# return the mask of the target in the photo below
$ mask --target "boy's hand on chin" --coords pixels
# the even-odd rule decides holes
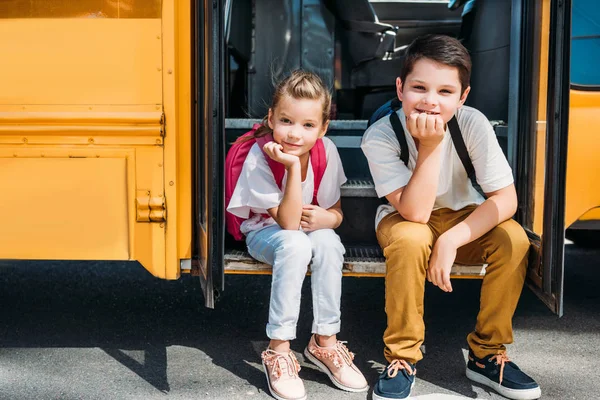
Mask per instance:
[[[427,272],[427,280],[444,291],[448,292],[452,292],[452,286],[450,280],[450,272],[456,258],[457,248],[454,244],[440,237],[435,244],[431,255]]]
[[[435,148],[443,139],[445,132],[445,124],[440,115],[431,115],[424,113],[412,112],[407,119],[407,127],[410,133],[419,143],[419,147],[426,147]]]
[[[263,146],[263,150],[269,157],[275,161],[279,162],[287,168],[291,168],[296,163],[299,165],[300,162],[299,157],[291,154],[283,153],[283,146],[273,141],[270,141]]]

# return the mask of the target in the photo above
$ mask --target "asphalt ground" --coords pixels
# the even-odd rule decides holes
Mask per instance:
[[[265,324],[268,311],[270,276],[226,276],[226,289],[214,310],[205,309],[199,284],[196,278],[184,277],[177,281],[163,281],[150,276],[139,264],[131,262],[98,262],[0,261],[0,400],[65,399],[270,399],[260,361],[260,352],[266,347]],[[557,319],[529,289],[524,290],[514,320],[515,343],[509,347],[509,357],[541,384],[543,399],[600,399],[600,382],[597,365],[600,353],[600,250],[583,249],[570,245],[566,247],[565,298],[565,316]],[[464,376],[466,352],[465,337],[474,326],[478,305],[480,281],[454,280],[454,293],[447,294],[428,284],[426,292],[426,356],[418,365],[417,381],[412,395],[417,399],[503,398],[483,387],[472,383]],[[384,366],[381,335],[385,327],[383,278],[343,278],[342,330],[339,336],[356,355],[355,361],[372,385]],[[371,399],[371,393],[346,393],[337,389],[301,355],[309,336],[312,316],[309,278],[303,288],[303,299],[297,339],[291,344],[301,363],[301,371],[310,399]]]

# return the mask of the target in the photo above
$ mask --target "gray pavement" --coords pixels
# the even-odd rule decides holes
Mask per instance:
[[[199,284],[189,276],[176,281],[162,281],[149,276],[138,263],[116,262],[22,262],[0,261],[0,400],[63,399],[270,399],[258,356],[267,343],[264,328],[268,307],[269,276],[226,276],[226,289],[215,310],[203,309]],[[509,355],[523,369],[536,378],[542,387],[543,399],[597,399],[600,387],[596,365],[600,355],[600,250],[585,250],[570,245],[566,253],[565,316],[559,320],[526,288],[514,319],[515,344],[509,347]],[[464,376],[466,349],[465,336],[473,327],[478,306],[479,281],[456,281],[451,295],[429,286],[426,293],[426,356],[418,365],[417,383],[413,392],[415,399],[502,399],[485,388],[471,383]],[[355,360],[372,384],[384,365],[381,337],[385,324],[383,305],[383,280],[374,278],[345,278],[342,303],[342,331],[340,336],[357,355]],[[326,377],[303,359],[301,352],[310,335],[311,313],[308,279],[305,283],[297,340],[291,346],[297,353],[310,399],[371,399],[370,393],[349,394],[335,389]]]

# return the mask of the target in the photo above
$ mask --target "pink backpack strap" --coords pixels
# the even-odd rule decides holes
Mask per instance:
[[[320,185],[326,169],[327,165],[326,153],[323,141],[322,139],[318,139],[313,147],[310,152],[310,157],[314,175],[314,189],[312,205],[318,205],[317,196]]]
[[[239,137],[232,145],[227,154],[225,164],[225,205],[228,206],[234,191],[248,153],[255,142],[252,138],[258,125],[255,125],[252,130]],[[245,219],[237,216],[229,212],[226,212],[226,223],[227,231],[237,240],[244,240],[244,235],[240,232],[241,225]]]

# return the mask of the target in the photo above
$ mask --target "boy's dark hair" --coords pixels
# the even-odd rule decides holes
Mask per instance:
[[[418,37],[410,44],[406,50],[404,61],[400,76],[403,85],[406,78],[412,71],[416,62],[421,59],[426,58],[441,64],[457,68],[461,85],[461,95],[469,85],[472,64],[470,56],[466,48],[456,39],[445,35],[429,34]]]

